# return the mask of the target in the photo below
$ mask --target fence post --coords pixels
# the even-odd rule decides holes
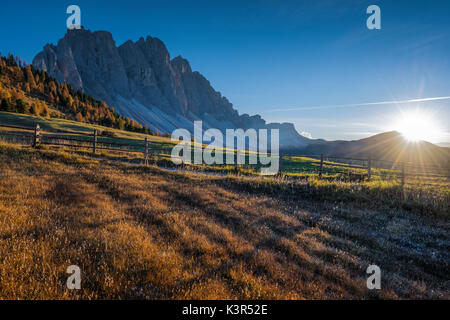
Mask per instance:
[[[148,166],[148,139],[149,138],[145,137],[144,155],[144,160],[145,166]]]
[[[279,154],[279,173],[281,176],[283,169],[284,164],[283,161],[283,156],[280,152]]]
[[[322,154],[321,153],[320,162],[319,177],[322,177],[323,169],[323,167],[324,155]]]
[[[371,158],[369,155],[368,162],[368,168],[367,166],[368,172],[368,180],[372,179],[371,178]]]
[[[238,174],[239,172],[239,164],[238,162],[239,154],[237,149],[235,149],[234,151],[233,149],[233,154],[234,152],[236,156],[235,159],[235,169],[234,167],[235,174]]]
[[[97,153],[96,152],[97,136],[97,130],[94,130],[94,134],[93,145],[93,154]]]
[[[40,141],[40,128],[39,124],[36,124],[34,132],[33,147],[37,147],[39,145]]]
[[[401,186],[402,198],[404,197],[404,193],[405,177],[405,167],[404,163],[402,163],[401,168]]]

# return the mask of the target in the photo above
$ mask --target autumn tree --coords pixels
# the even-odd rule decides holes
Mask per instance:
[[[37,89],[36,88],[36,82],[33,75],[31,68],[31,66],[27,66],[24,70],[25,70],[25,74],[26,80],[31,90]]]
[[[79,122],[83,122],[84,120],[84,119],[81,113],[79,112],[78,112],[75,117],[75,120]]]
[[[114,108],[108,105],[103,101],[99,101],[79,90],[75,90],[73,87],[66,83],[59,84],[57,80],[48,75],[45,71],[35,69],[31,66],[26,65],[11,54],[7,57],[0,57],[0,109],[4,111],[9,111],[25,113],[30,113],[37,115],[50,116],[50,108],[58,110],[61,117],[82,122],[94,123],[116,128],[140,132],[149,132],[149,128],[144,128],[141,124],[130,118],[121,116],[115,112]],[[37,99],[36,93],[40,93]]]
[[[43,106],[42,115],[45,117],[50,117],[50,112],[48,107],[44,102]]]

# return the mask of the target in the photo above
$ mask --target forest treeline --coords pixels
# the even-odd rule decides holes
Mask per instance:
[[[33,66],[24,64],[21,59],[10,54],[6,57],[0,55],[0,111],[14,112],[39,116],[61,118],[87,123],[94,124],[125,130],[150,134],[158,134],[155,132],[150,132],[149,128],[132,119],[122,116],[115,112],[113,107],[108,106],[105,102],[97,100],[79,90],[74,90],[71,85],[64,83],[60,83],[54,78],[50,76],[44,71],[33,68]]]

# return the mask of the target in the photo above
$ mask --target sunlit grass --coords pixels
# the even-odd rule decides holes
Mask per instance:
[[[417,208],[402,208],[397,187],[386,181],[355,183],[313,178],[307,181],[292,181],[284,179],[259,179],[245,175],[216,176],[163,170],[155,166],[132,166],[85,154],[45,148],[38,150],[5,144],[0,144],[0,298],[15,299],[107,299],[112,298],[165,299],[244,299],[358,298],[447,298],[449,229],[448,219],[436,219],[433,211],[425,215]],[[383,269],[383,288],[376,292],[366,289],[366,267],[374,262]],[[82,273],[82,288],[79,292],[65,289],[66,267],[73,264],[80,266]],[[417,194],[409,200],[416,204],[422,201]]]

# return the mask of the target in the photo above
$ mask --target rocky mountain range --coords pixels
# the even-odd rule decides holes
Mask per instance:
[[[217,128],[222,130],[236,128],[264,128],[280,130],[280,144],[282,148],[303,148],[311,141],[297,132],[292,123],[268,123],[258,115],[239,114],[229,101],[212,87],[209,81],[200,73],[192,70],[188,61],[180,56],[172,59],[163,41],[151,37],[141,38],[136,42],[128,41],[117,47],[111,33],[104,31],[91,32],[82,28],[68,31],[64,37],[58,41],[57,45],[47,44],[42,51],[33,59],[33,67],[44,70],[60,82],[66,82],[92,96],[107,103],[122,115],[130,117],[156,131],[169,133],[178,128],[193,129],[193,121],[202,119],[204,129]]]
[[[81,28],[67,31],[66,35],[55,45],[49,44],[33,59],[33,67],[44,70],[59,81],[68,83],[97,99],[105,101],[120,114],[134,119],[154,130],[164,133],[170,133],[179,127],[193,131],[193,120],[203,120],[203,129],[216,128],[223,130],[235,128],[280,129],[280,148],[289,153],[298,154],[318,154],[323,153],[327,155],[369,157],[390,160],[398,160],[446,165],[450,154],[449,148],[439,147],[427,142],[410,144],[397,132],[385,133],[364,139],[353,141],[330,141],[309,139],[299,134],[292,123],[268,123],[258,115],[240,114],[224,96],[213,88],[208,80],[198,72],[192,70],[188,61],[180,56],[172,59],[164,43],[160,39],[149,37],[141,38],[136,42],[128,41],[117,47],[111,33],[104,31],[92,32]]]

